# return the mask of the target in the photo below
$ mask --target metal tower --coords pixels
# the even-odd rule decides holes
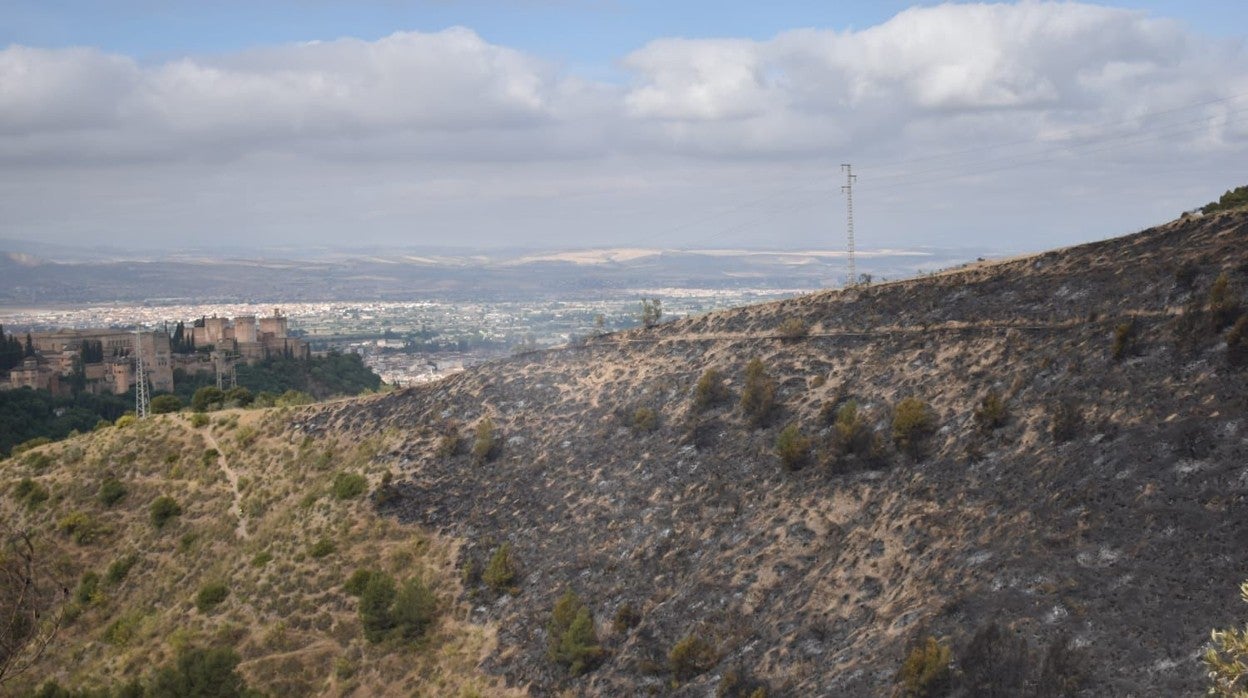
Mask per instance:
[[[842,168],[846,175],[846,184],[842,186],[842,190],[846,194],[847,212],[848,269],[848,275],[847,286],[853,286],[857,284],[857,278],[855,260],[855,247],[852,191],[853,193],[853,184],[857,177],[852,172],[852,164],[842,164]]]
[[[141,343],[141,330],[136,329],[135,338],[135,367],[136,395],[136,414],[139,419],[145,419],[149,416],[150,398],[148,388],[146,371],[143,360],[143,355]]]

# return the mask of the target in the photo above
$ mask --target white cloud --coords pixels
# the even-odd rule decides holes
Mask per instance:
[[[1229,164],[1248,147],[1248,54],[1241,43],[1210,40],[1177,23],[1133,11],[1083,4],[1024,1],[1016,4],[953,4],[907,10],[882,24],[859,31],[793,30],[768,39],[657,39],[620,59],[629,79],[622,85],[584,80],[532,55],[487,42],[469,29],[275,46],[223,56],[192,56],[151,64],[89,48],[51,50],[12,46],[0,51],[0,210],[0,235],[72,237],[87,231],[125,230],[154,239],[173,229],[287,231],[293,216],[305,235],[332,237],[358,213],[371,226],[359,234],[393,239],[412,234],[400,221],[425,217],[441,231],[469,227],[464,243],[521,238],[590,242],[631,229],[649,231],[813,176],[830,179],[845,158],[863,164],[864,215],[905,186],[909,204],[936,210],[951,203],[950,173],[1027,167],[1025,189],[1059,188],[1073,176],[1122,178],[1075,183],[1111,199],[1114,183],[1136,192],[1150,176],[1167,195],[1149,198],[1160,208],[1243,173]],[[1177,161],[1200,173],[1178,191],[1147,167]],[[879,213],[897,240],[925,221],[921,209],[909,217],[890,209]],[[790,218],[797,237],[827,226],[827,208]],[[1035,209],[1032,221],[1056,220],[1056,212],[1022,193],[1014,204]],[[929,163],[926,157],[997,143],[1005,146]],[[689,229],[699,236],[735,224],[730,216]],[[1000,176],[976,180],[996,196],[1011,196]],[[506,233],[489,232],[488,220],[497,220]],[[139,213],[138,201],[163,201]],[[836,184],[818,194],[831,202]]]

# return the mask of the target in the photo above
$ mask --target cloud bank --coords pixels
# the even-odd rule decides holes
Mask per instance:
[[[833,237],[839,162],[859,163],[863,201],[883,242],[924,242],[921,226],[957,195],[993,201],[941,218],[931,233],[945,242],[982,242],[1011,213],[1030,222],[1023,247],[1041,247],[1071,220],[1036,202],[1036,191],[1067,200],[1080,221],[1096,209],[1096,224],[1107,224],[1143,192],[1155,208],[1198,204],[1210,190],[1236,185],[1248,139],[1248,54],[1242,42],[1212,41],[1175,22],[1137,12],[1075,3],[1024,2],[917,7],[862,31],[793,30],[765,40],[660,38],[619,59],[625,79],[618,83],[584,80],[560,65],[485,40],[468,28],[276,46],[228,55],[188,56],[151,64],[89,48],[43,49],[14,45],[0,51],[0,207],[7,211],[0,235],[66,242],[107,235],[122,243],[181,245],[189,241],[335,241],[489,244],[634,244],[658,232],[665,243],[695,244],[735,235],[732,244],[808,244]],[[976,179],[976,170],[1006,171],[1011,175]],[[1172,169],[1187,171],[1186,184],[1175,188]],[[898,199],[915,208],[908,214],[893,209]]]

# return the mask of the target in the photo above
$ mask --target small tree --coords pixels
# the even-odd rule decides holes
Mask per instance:
[[[205,649],[191,647],[180,650],[174,663],[160,669],[154,674],[146,695],[152,698],[183,698],[189,696],[208,698],[231,698],[247,695],[247,688],[244,680],[236,670],[239,660],[238,654],[228,647]]]
[[[661,300],[658,298],[652,298],[641,300],[641,318],[642,322],[645,327],[652,327],[657,324],[662,316]]]
[[[593,668],[605,653],[599,644],[592,615],[589,610],[572,590],[568,589],[555,604],[548,627],[548,646],[547,655],[549,659],[567,668],[573,676],[579,675]]]
[[[1001,395],[995,390],[990,390],[981,400],[975,409],[973,415],[976,424],[982,431],[991,431],[1003,426],[1009,419],[1008,409]]]
[[[197,389],[192,398],[191,405],[193,410],[197,412],[206,412],[218,408],[224,400],[224,392],[214,386],[205,386]]]
[[[182,408],[182,402],[176,395],[168,394],[153,397],[150,403],[150,407],[153,414],[160,414],[176,412]]]
[[[833,446],[840,454],[849,455],[866,456],[871,452],[873,437],[872,431],[855,400],[850,400],[839,407],[836,411],[835,421],[833,427]]]
[[[360,595],[359,614],[365,637],[369,642],[376,643],[385,639],[394,626],[390,610],[397,592],[394,580],[387,574],[378,572],[371,575],[366,582]]]
[[[181,515],[182,509],[176,500],[168,496],[161,496],[151,502],[150,509],[150,516],[152,524],[158,529],[162,528],[173,518]]]
[[[414,640],[422,636],[432,626],[437,616],[437,600],[432,590],[419,578],[414,577],[407,580],[395,595],[390,614],[395,636],[405,640]]]
[[[791,423],[782,430],[776,440],[775,450],[785,467],[789,470],[796,470],[807,460],[811,445],[811,439],[802,433],[797,423]]]
[[[490,461],[497,455],[499,448],[499,441],[494,424],[491,418],[485,416],[477,425],[472,451],[473,461],[479,465]]]
[[[777,408],[775,397],[776,386],[774,381],[767,373],[763,362],[758,358],[753,358],[746,367],[746,377],[740,400],[740,405],[750,423],[756,427],[762,427],[769,423]]]
[[[799,318],[793,317],[785,320],[779,325],[778,332],[779,336],[783,339],[793,341],[805,338],[809,335],[809,327],[804,321]]]
[[[512,553],[511,543],[507,542],[498,547],[493,554],[481,576],[482,581],[494,592],[500,592],[510,589],[518,574],[517,566]]]
[[[907,698],[926,698],[945,695],[951,684],[952,675],[950,669],[951,652],[948,646],[931,637],[927,637],[923,644],[916,647],[910,652],[899,671],[897,680],[901,687],[901,694]]]
[[[714,646],[696,633],[691,633],[674,645],[668,654],[669,664],[674,678],[678,681],[684,681],[699,675],[711,669],[719,660],[719,656]]]
[[[935,416],[928,404],[919,398],[909,397],[899,402],[894,411],[892,430],[894,442],[899,449],[915,457],[921,455],[926,438],[935,431]]]
[[[729,397],[729,392],[727,387],[724,383],[722,374],[716,368],[708,368],[702,373],[697,382],[694,391],[694,406],[696,410],[703,411],[713,406],[727,401]]]
[[[641,433],[646,433],[655,431],[658,427],[658,414],[653,408],[642,406],[636,409],[633,413],[631,421],[631,426],[634,432]]]

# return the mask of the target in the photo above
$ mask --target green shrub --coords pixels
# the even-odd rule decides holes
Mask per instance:
[[[111,507],[117,503],[126,496],[127,492],[126,488],[120,481],[115,478],[106,478],[101,484],[97,496],[100,503],[106,507]]]
[[[390,613],[394,636],[404,640],[414,640],[422,636],[433,624],[437,615],[437,599],[431,589],[420,579],[414,577],[407,580],[396,594]]]
[[[458,454],[461,450],[463,446],[463,440],[459,433],[457,424],[445,428],[439,438],[438,444],[435,450],[435,454],[438,458],[445,459],[450,458]]]
[[[352,596],[358,597],[362,595],[369,582],[379,573],[369,569],[359,568],[352,575],[344,584],[344,591]]]
[[[1242,186],[1232,190],[1229,190],[1221,196],[1217,202],[1212,202],[1202,207],[1201,211],[1205,214],[1211,214],[1243,207],[1248,205],[1248,186]]]
[[[895,408],[892,426],[893,441],[900,450],[915,457],[921,455],[927,437],[935,431],[935,416],[929,405],[923,400],[913,397],[909,397],[900,401]]]
[[[509,590],[516,579],[518,574],[517,566],[513,556],[511,544],[508,542],[498,547],[492,555],[481,576],[482,581],[492,590],[497,593]]]
[[[713,668],[719,659],[718,653],[714,646],[696,633],[691,633],[675,644],[668,654],[669,666],[675,680],[684,681],[697,676]]]
[[[576,676],[593,669],[605,654],[598,642],[592,614],[575,593],[569,589],[556,601],[548,627],[548,643],[547,655],[550,660],[567,668],[571,675]]]
[[[136,553],[131,553],[116,559],[112,562],[106,572],[105,579],[106,583],[111,586],[115,586],[121,583],[139,559]]]
[[[195,603],[197,610],[201,613],[207,613],[214,609],[223,602],[229,596],[229,588],[223,582],[210,582],[202,587],[196,596]]]
[[[1132,353],[1134,348],[1134,340],[1136,329],[1134,320],[1116,325],[1112,350],[1112,357],[1115,361],[1119,361]]]
[[[626,602],[617,609],[614,616],[612,626],[615,633],[621,634],[638,626],[642,619],[641,614],[630,603]]]
[[[267,550],[258,552],[254,555],[251,561],[251,566],[259,568],[266,566],[270,562],[272,561],[273,557],[272,553]]]
[[[137,416],[131,413],[127,413],[118,418],[114,423],[115,426],[120,429],[128,427],[136,423],[137,421]]]
[[[45,436],[39,436],[15,445],[10,450],[10,456],[16,456],[38,447],[52,443],[52,439]]]
[[[385,573],[377,572],[365,575],[358,571],[347,584],[353,587],[367,575],[367,580],[360,591],[359,611],[365,637],[369,642],[378,643],[390,637],[412,640],[422,635],[435,620],[437,608],[436,598],[430,589],[416,577],[406,581],[401,589],[396,589],[394,579]]]
[[[333,541],[322,537],[309,547],[308,553],[311,558],[316,559],[321,559],[330,555],[336,552],[336,546]]]
[[[907,698],[927,698],[945,695],[951,686],[951,673],[950,668],[951,652],[949,647],[929,636],[922,645],[913,648],[906,658],[897,676],[897,681],[900,685],[901,695]]]
[[[354,498],[359,496],[365,492],[367,488],[367,481],[364,476],[356,473],[352,473],[340,472],[335,476],[332,487],[332,493],[334,497],[340,500],[345,500]]]
[[[107,626],[103,634],[103,639],[109,644],[120,647],[127,645],[137,634],[143,619],[142,614],[136,611],[131,611],[124,614]]]
[[[785,467],[789,470],[796,470],[806,461],[811,445],[811,439],[802,433],[797,423],[791,423],[782,430],[776,439],[775,450]]]
[[[240,659],[235,651],[227,647],[205,649],[188,647],[179,652],[174,662],[157,670],[153,675],[146,694],[149,698],[222,697],[240,697],[257,695],[248,690],[244,680],[236,669]]]
[[[694,391],[694,406],[696,410],[703,411],[717,405],[728,401],[730,397],[729,391],[720,372],[714,368],[708,368],[702,373],[697,382]]]
[[[192,427],[198,429],[207,426],[210,420],[205,414],[199,412],[193,413],[190,418],[190,423]]]
[[[1009,420],[1008,408],[1000,394],[995,390],[990,390],[984,396],[974,410],[973,417],[976,424],[982,431],[990,431],[1001,427]]]
[[[851,400],[841,405],[835,412],[832,436],[833,447],[838,454],[847,455],[866,456],[870,454],[873,444],[873,433],[857,403]]]
[[[230,389],[224,393],[223,398],[225,404],[230,406],[247,407],[253,403],[254,399],[252,392],[247,388],[243,386],[237,386]]]
[[[219,409],[224,401],[224,392],[220,389],[213,386],[205,386],[200,388],[192,395],[191,406],[195,412],[201,413]]]
[[[360,593],[359,612],[365,638],[370,642],[376,643],[385,639],[394,626],[390,614],[390,609],[397,591],[393,578],[386,574],[378,572],[370,576]]]
[[[746,367],[746,377],[740,400],[740,405],[750,424],[756,427],[766,426],[771,420],[777,409],[775,398],[776,387],[774,381],[767,373],[763,362],[758,358],[753,358]]]
[[[19,502],[23,502],[28,510],[33,510],[50,498],[50,493],[43,485],[29,478],[24,478],[13,487],[12,496]]]
[[[57,529],[64,534],[68,535],[77,544],[86,545],[95,541],[105,530],[100,525],[86,513],[82,511],[74,511],[60,518],[57,523]]]
[[[649,407],[642,406],[637,408],[632,415],[631,422],[631,426],[634,432],[642,433],[655,431],[658,427],[658,416],[656,411]]]
[[[181,400],[175,395],[167,394],[157,396],[151,399],[150,404],[150,408],[153,414],[162,414],[176,412],[180,410],[183,406]]]
[[[84,573],[74,593],[74,600],[79,604],[84,606],[89,605],[102,599],[102,593],[100,589],[100,579],[98,574],[92,571],[89,571]]]
[[[805,338],[809,335],[809,326],[802,320],[798,318],[787,318],[778,326],[778,333],[781,338],[787,340],[797,340]]]
[[[494,459],[500,450],[499,444],[500,440],[496,432],[495,426],[491,418],[485,417],[477,424],[472,451],[473,461],[479,465]]]
[[[182,509],[178,502],[173,498],[169,496],[161,496],[152,501],[150,508],[150,518],[151,522],[157,529],[161,529],[173,518],[182,515]]]

